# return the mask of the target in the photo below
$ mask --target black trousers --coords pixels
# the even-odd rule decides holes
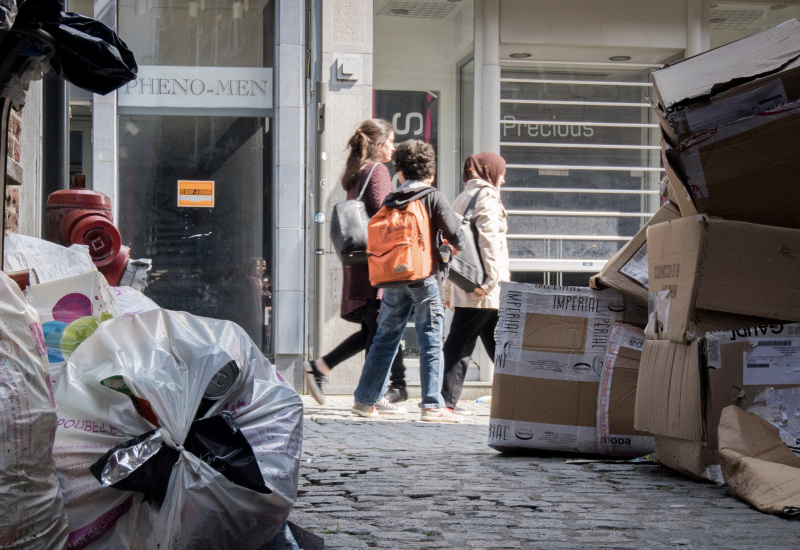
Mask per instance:
[[[361,329],[347,338],[322,358],[331,370],[337,365],[362,351],[368,352],[377,330],[377,321],[379,310],[380,300],[370,300],[363,309],[361,317]],[[391,368],[390,385],[397,388],[405,388],[405,366],[403,360],[403,349],[401,344],[395,357]]]
[[[471,357],[479,336],[490,357],[494,358],[495,350],[495,339],[494,334],[498,319],[498,309],[456,307],[449,332],[443,347],[444,359],[444,366],[442,396],[446,407],[454,408],[462,392],[464,382]]]

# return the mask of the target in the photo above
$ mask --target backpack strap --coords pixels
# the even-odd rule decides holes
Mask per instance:
[[[379,163],[375,162],[369,172],[364,184],[358,195],[356,199],[357,201],[361,201],[361,199],[363,195],[370,180],[372,174]]]
[[[475,195],[471,199],[465,212],[463,216],[463,223],[469,223],[471,220],[472,214],[476,204],[478,197],[483,189],[479,188]]]

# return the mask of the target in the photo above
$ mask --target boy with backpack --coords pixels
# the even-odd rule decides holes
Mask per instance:
[[[397,146],[393,159],[401,186],[386,197],[383,208],[370,220],[367,252],[371,284],[384,288],[376,334],[367,356],[354,397],[353,414],[365,417],[379,416],[374,406],[382,397],[391,365],[413,310],[416,331],[420,348],[421,420],[432,422],[459,422],[460,418],[443,406],[440,393],[442,330],[444,322],[444,305],[440,296],[440,277],[444,266],[440,259],[439,248],[445,239],[458,251],[464,246],[461,225],[450,205],[441,193],[432,186],[436,168],[434,149],[430,145],[418,140],[409,140]],[[405,408],[398,407],[392,414],[405,414]]]

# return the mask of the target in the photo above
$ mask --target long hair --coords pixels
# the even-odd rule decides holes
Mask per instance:
[[[379,148],[392,134],[393,128],[390,123],[382,119],[368,119],[362,122],[347,143],[350,151],[342,178],[342,186],[345,191],[350,191],[358,182],[362,170],[368,162],[379,162],[381,158]]]

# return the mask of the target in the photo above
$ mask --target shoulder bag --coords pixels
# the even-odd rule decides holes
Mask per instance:
[[[474,208],[481,189],[479,189],[470,201],[462,219],[462,229],[464,237],[464,246],[462,251],[452,257],[450,262],[448,278],[452,283],[467,292],[472,292],[484,282],[484,271],[478,245],[479,239],[476,226],[471,221]]]
[[[367,246],[367,230],[369,219],[365,205],[361,200],[373,172],[379,163],[375,163],[370,170],[366,180],[356,199],[343,201],[334,206],[331,221],[331,241],[341,261],[342,265],[346,266],[367,264],[366,252]]]

